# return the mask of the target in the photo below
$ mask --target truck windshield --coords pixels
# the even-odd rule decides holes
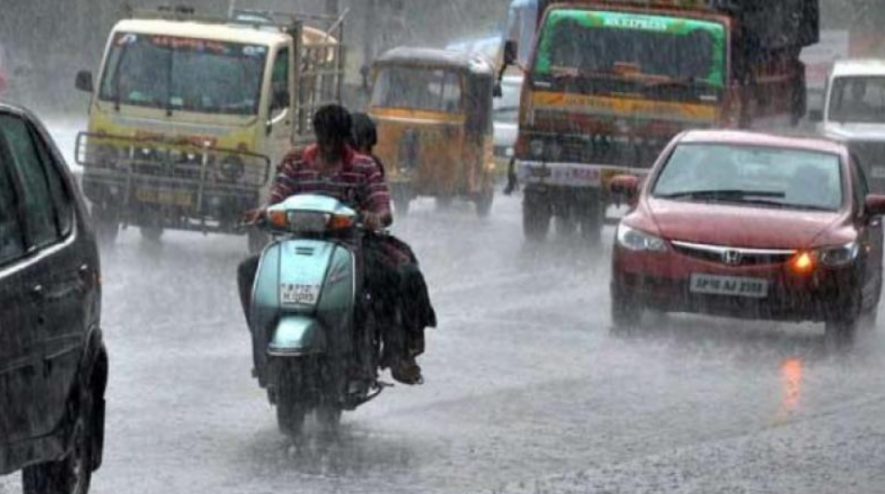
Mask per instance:
[[[114,38],[100,89],[100,99],[121,104],[190,112],[242,115],[255,115],[258,110],[267,51],[267,47],[187,38],[127,33],[119,33]]]
[[[839,122],[868,123],[885,123],[885,77],[841,77],[834,80],[830,100],[829,120]]]
[[[384,108],[398,108],[455,113],[462,110],[462,99],[461,76],[457,72],[438,69],[413,68],[405,67],[389,67],[381,70],[376,80],[372,98],[372,106]]]
[[[725,84],[726,31],[722,23],[664,16],[569,9],[557,9],[549,12],[543,30],[533,73],[541,78],[564,76],[614,76],[628,72],[633,75],[689,83],[703,83],[720,88]]]

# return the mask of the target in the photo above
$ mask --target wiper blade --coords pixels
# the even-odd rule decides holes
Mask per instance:
[[[763,191],[756,191],[732,189],[730,190],[709,190],[687,191],[660,195],[656,196],[666,199],[715,199],[738,200],[744,201],[748,198],[763,198],[782,199],[786,197],[785,192]]]

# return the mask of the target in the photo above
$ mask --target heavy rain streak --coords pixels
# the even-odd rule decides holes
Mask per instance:
[[[0,494],[221,493],[866,493],[885,493],[885,324],[879,316],[885,245],[885,0],[193,0],[170,4],[156,0],[0,0]]]

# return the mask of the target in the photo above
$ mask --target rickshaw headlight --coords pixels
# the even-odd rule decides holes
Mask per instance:
[[[530,152],[532,157],[538,159],[543,158],[545,149],[544,141],[540,140],[534,140],[530,142]]]

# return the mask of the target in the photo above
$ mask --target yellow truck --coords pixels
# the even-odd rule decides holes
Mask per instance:
[[[236,10],[227,18],[207,17],[181,8],[139,12],[120,22],[112,29],[97,82],[87,70],[77,74],[76,88],[91,93],[88,130],[77,137],[76,159],[83,168],[82,187],[90,201],[98,234],[105,243],[114,241],[121,226],[139,227],[145,238],[158,240],[165,229],[248,234],[251,249],[260,247],[261,235],[240,225],[243,213],[260,205],[267,197],[274,167],[286,152],[309,141],[311,114],[322,104],[340,101],[346,50],[340,42],[344,18]]]

